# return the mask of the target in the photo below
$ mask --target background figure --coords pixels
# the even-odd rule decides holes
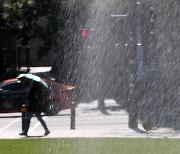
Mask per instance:
[[[48,135],[50,132],[45,122],[42,118],[41,113],[43,110],[44,105],[46,97],[45,94],[47,94],[47,88],[46,88],[40,83],[24,78],[20,78],[21,82],[26,85],[31,87],[30,91],[28,95],[26,106],[27,109],[25,121],[25,129],[19,134],[22,135],[28,135],[28,131],[29,129],[32,116],[35,115],[37,118],[41,123],[45,130],[45,134],[43,135]]]

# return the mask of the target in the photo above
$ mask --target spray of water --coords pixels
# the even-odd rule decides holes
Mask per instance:
[[[119,103],[125,102],[126,109],[137,119],[136,115],[140,113],[140,120],[144,117],[155,119],[156,123],[162,122],[165,115],[173,111],[179,104],[179,59],[178,52],[179,46],[178,42],[179,38],[178,28],[179,24],[178,8],[179,4],[177,0],[173,0],[166,2],[161,0],[153,1],[142,0],[132,1],[114,0],[110,1],[106,0],[102,0],[84,1],[76,0],[61,9],[59,17],[59,21],[65,21],[63,26],[59,29],[59,50],[58,55],[56,77],[65,82],[77,85],[79,89],[79,96],[82,101],[97,100],[101,100],[109,97],[114,99]],[[84,38],[81,37],[81,29],[87,29],[87,36]]]

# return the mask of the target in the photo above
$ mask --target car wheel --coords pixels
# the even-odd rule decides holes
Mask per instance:
[[[49,100],[51,101],[48,101],[45,107],[44,113],[49,116],[54,116],[58,114],[61,109],[60,104],[60,103],[54,100]]]

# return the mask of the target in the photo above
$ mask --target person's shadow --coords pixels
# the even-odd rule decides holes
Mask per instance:
[[[45,135],[28,135],[26,136],[22,137],[24,138],[41,138],[47,136]]]

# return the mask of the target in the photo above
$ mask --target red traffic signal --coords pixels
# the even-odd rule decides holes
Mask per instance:
[[[81,31],[81,35],[84,39],[87,35],[87,30],[86,29],[82,29]]]

